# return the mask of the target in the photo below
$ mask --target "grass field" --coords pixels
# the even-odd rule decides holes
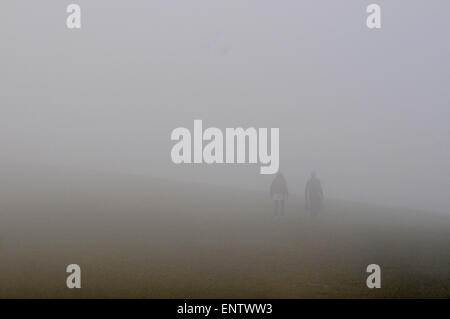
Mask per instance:
[[[285,216],[273,216],[272,203],[267,194],[198,184],[188,184],[141,177],[56,171],[34,173],[12,170],[0,172],[0,298],[304,298],[425,298],[429,297],[450,298],[450,215],[328,200],[323,212],[314,223],[303,207],[303,198],[293,196],[289,199]],[[82,289],[66,289],[66,266],[73,263],[80,264],[82,271]],[[382,289],[366,288],[366,266],[373,263],[380,264],[382,271]]]

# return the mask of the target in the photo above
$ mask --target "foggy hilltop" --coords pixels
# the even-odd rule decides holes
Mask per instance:
[[[310,219],[301,196],[291,196],[287,202],[284,216],[274,216],[269,193],[192,183],[188,183],[122,174],[114,175],[89,171],[45,169],[16,169],[0,172],[0,252],[2,259],[0,266],[0,297],[5,298],[76,298],[83,297],[106,298],[306,298],[448,297],[450,282],[448,267],[450,260],[448,255],[450,218],[447,214],[440,214],[332,200],[326,200],[324,210],[315,222]],[[65,266],[75,262],[83,268],[83,289],[71,290],[65,287]],[[370,290],[366,288],[366,266],[375,262],[383,266],[383,289]]]
[[[83,16],[82,28],[66,28],[66,4],[44,1],[7,1],[0,7],[0,298],[393,298],[450,297],[450,94],[450,36],[450,2],[398,1],[377,0],[383,9],[383,27],[372,31],[365,26],[366,4],[358,0],[340,1],[184,1],[179,3],[163,1],[77,0]],[[253,140],[235,152],[222,139],[230,127],[244,142],[243,128],[252,128]],[[66,267],[74,263],[82,269],[82,289],[68,289]],[[367,289],[367,265],[382,267],[382,289]],[[204,153],[200,147],[205,136],[212,141]],[[269,144],[278,151],[269,156]]]

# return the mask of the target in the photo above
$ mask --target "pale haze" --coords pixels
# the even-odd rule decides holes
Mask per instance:
[[[366,26],[366,7],[370,2],[354,0],[343,3],[336,1],[122,1],[76,1],[82,8],[82,30],[69,30],[66,26],[66,7],[70,1],[37,1],[3,1],[0,7],[0,164],[3,170],[15,165],[77,168],[198,182],[267,191],[273,176],[259,175],[259,165],[175,165],[170,159],[171,131],[179,126],[193,129],[194,120],[202,119],[204,127],[280,128],[280,166],[292,193],[302,194],[309,175],[314,169],[320,178],[327,198],[398,206],[450,213],[450,3],[446,1],[376,1],[382,8],[382,29],[370,31]]]

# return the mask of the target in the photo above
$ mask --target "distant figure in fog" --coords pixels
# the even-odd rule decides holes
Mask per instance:
[[[288,195],[288,190],[287,183],[284,177],[281,172],[278,172],[270,187],[270,192],[271,196],[274,201],[275,205],[275,209],[274,212],[276,216],[279,212],[281,216],[282,215],[284,214],[284,203],[286,199],[287,201]]]
[[[323,192],[320,180],[316,177],[316,173],[312,172],[311,176],[306,184],[305,191],[305,202],[306,208],[311,214],[312,218],[316,218],[322,208],[323,204]]]

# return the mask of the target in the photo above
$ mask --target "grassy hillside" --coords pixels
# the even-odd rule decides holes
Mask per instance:
[[[0,298],[45,298],[50,297],[67,298],[285,298],[450,297],[450,215],[394,209],[337,201],[327,201],[325,210],[314,223],[303,208],[302,198],[289,198],[285,217],[274,217],[272,203],[267,194],[202,185],[188,184],[129,176],[115,176],[77,172],[52,171],[26,172],[19,170],[0,171]],[[73,262],[82,267],[82,289],[67,289],[65,267]],[[373,262],[382,267],[382,289],[366,288],[366,266]]]

